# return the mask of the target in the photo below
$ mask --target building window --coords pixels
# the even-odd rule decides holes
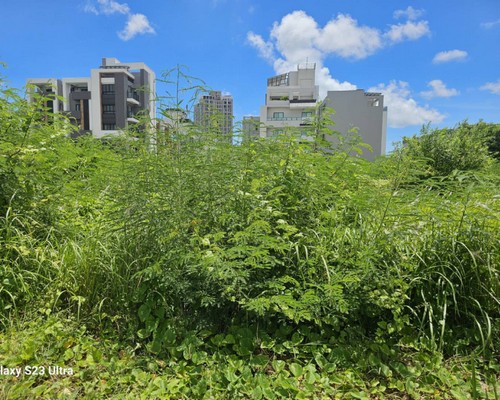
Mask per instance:
[[[115,85],[113,84],[103,84],[102,87],[102,93],[105,94],[114,94],[115,92]]]
[[[273,112],[273,119],[276,120],[280,120],[284,119],[284,112]]]
[[[312,111],[303,111],[302,114],[302,118],[305,118],[312,117]]]
[[[114,124],[103,124],[103,130],[116,130],[116,125]]]
[[[81,110],[80,105],[80,103],[76,103],[75,106],[75,111],[80,111]]]
[[[108,114],[114,114],[115,112],[115,105],[111,104],[112,105],[103,105],[103,113]]]
[[[268,83],[267,86],[288,86],[289,84],[289,74],[287,73],[288,74],[284,74],[273,77],[268,79]]]

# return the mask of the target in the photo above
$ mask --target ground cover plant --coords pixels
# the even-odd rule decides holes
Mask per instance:
[[[267,140],[242,140],[238,146],[221,139],[216,120],[208,130],[178,122],[138,139],[135,131],[102,142],[88,137],[70,139],[71,125],[62,115],[48,115],[42,99],[30,105],[13,90],[2,85],[0,109],[0,366],[24,369],[20,376],[0,375],[0,398],[229,398],[498,399],[499,281],[500,169],[491,145],[494,129],[465,124],[445,130],[425,129],[391,154],[372,163],[352,155],[366,150],[354,137],[327,149],[322,139],[331,124],[324,120],[312,121],[309,141],[291,131]],[[173,93],[167,92],[163,113],[191,104],[181,96],[188,90],[199,91],[201,83],[175,70]],[[43,374],[26,374],[32,366],[47,367]],[[163,79],[169,83],[172,72]]]

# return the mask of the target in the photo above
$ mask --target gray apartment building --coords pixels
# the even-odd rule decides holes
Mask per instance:
[[[386,144],[387,118],[387,107],[384,107],[384,97],[381,93],[367,92],[361,89],[356,90],[338,91],[328,91],[327,95],[323,103],[325,106],[333,108],[335,112],[331,117],[335,125],[331,128],[345,136],[351,135],[350,130],[354,128],[364,143],[369,144],[372,148],[372,152],[364,151],[363,157],[372,160],[377,156],[385,154]]]
[[[194,108],[194,120],[195,124],[205,129],[214,128],[230,142],[232,142],[233,122],[233,97],[229,95],[224,95],[219,91],[211,91],[207,94],[201,96]]]
[[[47,106],[52,113],[66,113],[73,123],[78,126],[79,134],[90,133],[97,138],[116,133],[133,125],[144,129],[144,125],[139,125],[142,116],[148,116],[152,122],[156,118],[155,97],[155,73],[143,62],[122,63],[115,58],[102,58],[102,64],[99,68],[91,70],[90,77],[74,78],[31,78],[27,80],[30,90],[29,100],[33,99],[34,90],[46,96],[57,95],[47,102]]]

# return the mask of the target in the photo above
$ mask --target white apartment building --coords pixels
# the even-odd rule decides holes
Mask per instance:
[[[310,118],[313,114],[319,97],[319,88],[315,83],[315,64],[304,64],[298,66],[297,71],[293,71],[267,79],[266,100],[265,105],[261,107],[260,117],[260,121],[262,125],[260,132],[260,137],[267,137],[286,132],[287,128],[299,128],[310,124]]]
[[[320,110],[316,109],[319,96],[319,87],[315,83],[315,64],[298,65],[297,70],[267,79],[266,102],[261,108],[260,119],[261,124],[260,137],[267,137],[286,132],[291,128],[298,133],[302,133],[305,140],[311,139],[307,132],[311,122],[311,118],[316,111],[323,112],[326,106],[334,109],[334,113],[329,116],[335,124],[331,129],[345,136],[354,135],[349,131],[354,128],[363,142],[372,146],[373,152],[364,151],[362,157],[372,160],[377,156],[385,154],[387,122],[387,107],[384,107],[384,96],[380,93],[366,92],[360,89],[344,91],[329,91],[323,102]],[[334,136],[326,135],[325,139],[332,142],[336,140]]]
[[[31,93],[28,99],[33,100],[33,90],[54,99],[47,102],[47,106],[51,112],[57,113],[62,112],[66,113],[75,125],[79,126],[79,134],[90,133],[97,138],[116,133],[134,124],[139,124],[141,116],[148,116],[153,122],[156,117],[155,94],[155,73],[143,62],[122,63],[115,58],[103,58],[101,67],[91,70],[91,77],[73,78],[31,78],[27,80]]]

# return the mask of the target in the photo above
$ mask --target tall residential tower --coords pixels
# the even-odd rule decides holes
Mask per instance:
[[[194,123],[204,128],[214,128],[229,141],[232,142],[233,120],[233,97],[229,95],[224,95],[219,91],[210,91],[208,94],[201,96],[194,109]]]

